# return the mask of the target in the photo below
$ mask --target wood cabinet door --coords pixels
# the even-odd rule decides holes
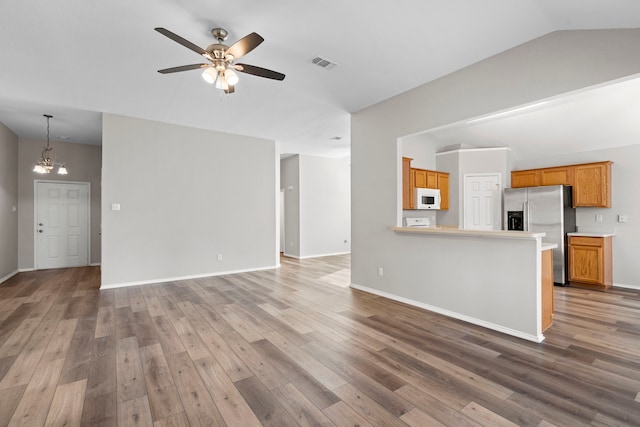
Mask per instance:
[[[580,165],[574,166],[574,182],[573,199],[575,207],[611,207],[611,190],[610,186],[611,172],[610,163],[599,163]]]
[[[604,284],[604,259],[603,248],[600,246],[574,245],[570,243],[568,248],[569,282],[577,282],[597,285]]]
[[[412,209],[413,189],[411,183],[411,169],[410,164],[412,159],[404,157],[402,159],[402,176],[403,208],[404,210],[408,209]]]
[[[449,173],[437,173],[437,181],[438,185],[437,187],[440,191],[441,199],[440,210],[449,210]]]
[[[531,187],[540,185],[540,170],[527,170],[523,171],[511,171],[511,188]]]
[[[412,173],[414,177],[414,184],[415,188],[427,188],[427,172],[426,170],[418,169],[412,169]]]
[[[426,171],[426,188],[438,189],[438,173],[434,171]]]
[[[569,166],[565,167],[549,168],[540,169],[540,185],[544,186],[555,185],[573,185],[573,181],[572,176],[573,168]]]

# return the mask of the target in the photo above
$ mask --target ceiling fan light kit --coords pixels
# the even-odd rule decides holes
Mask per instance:
[[[246,64],[236,64],[235,61],[251,51],[265,40],[255,32],[242,38],[232,45],[228,46],[222,43],[228,38],[228,32],[222,28],[215,28],[210,31],[218,42],[210,45],[204,49],[164,28],[158,26],[155,30],[176,42],[199,54],[209,61],[209,63],[193,64],[158,70],[161,74],[172,73],[204,68],[202,78],[209,84],[215,84],[216,88],[220,89],[229,94],[235,92],[235,85],[240,81],[236,71],[261,77],[283,81],[286,75],[271,70]]]

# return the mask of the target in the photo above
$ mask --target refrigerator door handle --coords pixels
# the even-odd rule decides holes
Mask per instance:
[[[524,218],[523,231],[529,231],[529,205],[528,201],[525,201],[524,204]]]

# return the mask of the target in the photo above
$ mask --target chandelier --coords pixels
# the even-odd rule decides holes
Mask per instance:
[[[42,174],[46,174],[51,173],[55,166],[58,166],[58,174],[62,175],[66,175],[68,173],[64,163],[59,162],[51,159],[51,153],[53,149],[50,145],[50,131],[49,122],[52,117],[52,115],[45,114],[42,116],[46,117],[47,123],[47,144],[43,149],[41,154],[41,158],[36,162],[33,172]]]

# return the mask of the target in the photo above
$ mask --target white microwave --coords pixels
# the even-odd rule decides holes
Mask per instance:
[[[423,188],[415,188],[415,209],[440,209],[441,198],[439,189]]]

